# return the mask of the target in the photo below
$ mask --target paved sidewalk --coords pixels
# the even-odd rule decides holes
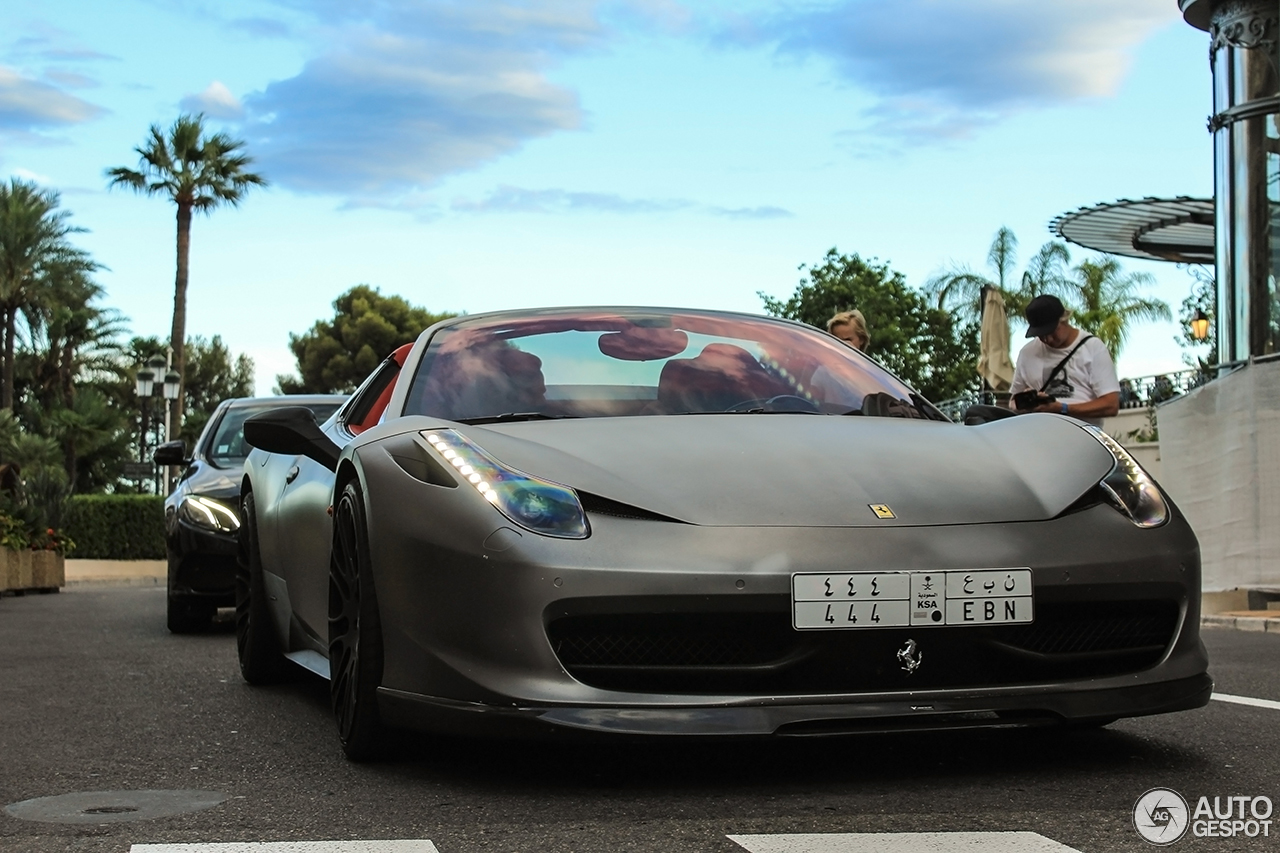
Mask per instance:
[[[88,585],[165,586],[167,578],[167,564],[165,560],[138,560],[134,561],[110,560],[68,559],[65,563],[66,586]]]
[[[1272,610],[1259,610],[1255,611],[1235,611],[1201,616],[1202,627],[1216,627],[1255,632],[1280,633],[1280,611]]]

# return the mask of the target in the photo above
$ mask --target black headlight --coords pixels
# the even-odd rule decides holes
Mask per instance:
[[[239,530],[240,522],[236,509],[222,502],[204,496],[188,495],[179,503],[178,512],[180,518],[200,528],[216,532],[233,533]]]
[[[1115,463],[1111,471],[1099,484],[1110,503],[1139,527],[1150,528],[1164,524],[1169,518],[1168,505],[1159,488],[1126,449],[1099,428],[1091,425],[1086,425],[1086,429],[1112,454]]]

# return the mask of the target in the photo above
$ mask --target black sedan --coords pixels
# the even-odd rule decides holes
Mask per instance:
[[[217,607],[234,605],[234,572],[239,528],[238,501],[241,471],[250,449],[244,442],[243,425],[246,417],[283,406],[306,406],[320,422],[330,417],[347,398],[334,395],[228,399],[216,407],[189,457],[181,440],[160,445],[152,456],[158,464],[183,466],[184,470],[177,485],[165,502],[167,573],[167,628],[173,633],[185,633],[209,627]]]
[[[433,326],[380,365],[335,417],[319,428],[306,410],[280,409],[249,419],[244,434],[253,446],[241,482],[243,559],[236,607],[241,672],[253,684],[278,679],[287,659],[328,678],[340,741],[353,759],[372,755],[387,725],[441,731],[537,731],[718,736],[803,735],[1010,725],[1100,725],[1119,717],[1169,712],[1206,705],[1212,688],[1198,631],[1200,572],[1197,539],[1176,506],[1122,447],[1095,427],[1057,414],[1032,414],[972,427],[956,424],[871,359],[812,327],[772,318],[696,310],[595,308],[533,310],[458,317]]]

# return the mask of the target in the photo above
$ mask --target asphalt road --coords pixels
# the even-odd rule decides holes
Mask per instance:
[[[348,764],[335,743],[324,683],[307,675],[280,687],[251,688],[239,679],[230,627],[207,635],[172,637],[165,629],[162,588],[76,587],[59,594],[0,599],[0,805],[75,792],[202,789],[227,797],[213,808],[149,820],[72,824],[19,820],[0,811],[0,851],[129,851],[134,844],[429,838],[441,853],[480,851],[623,851],[743,853],[730,834],[1031,831],[1081,851],[1150,850],[1131,825],[1134,803],[1148,788],[1169,787],[1187,797],[1265,796],[1280,802],[1280,709],[1214,702],[1204,710],[1121,722],[1098,731],[1003,731],[757,742],[573,744],[404,738],[392,759],[373,765]],[[1206,629],[1217,690],[1280,702],[1280,635]],[[1269,838],[1182,838],[1174,850],[1280,850],[1280,811]]]

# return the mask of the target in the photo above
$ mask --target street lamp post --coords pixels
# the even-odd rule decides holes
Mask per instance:
[[[152,405],[154,400],[162,400],[165,413],[165,438],[168,433],[168,402],[177,398],[180,388],[180,375],[169,367],[168,359],[158,355],[151,358],[137,373],[135,379],[135,389],[139,398],[141,411],[140,434],[140,462],[147,462],[147,438]],[[159,470],[155,474],[155,492],[160,493]],[[156,445],[161,442],[157,437]],[[167,485],[168,479],[167,475],[165,479]]]

